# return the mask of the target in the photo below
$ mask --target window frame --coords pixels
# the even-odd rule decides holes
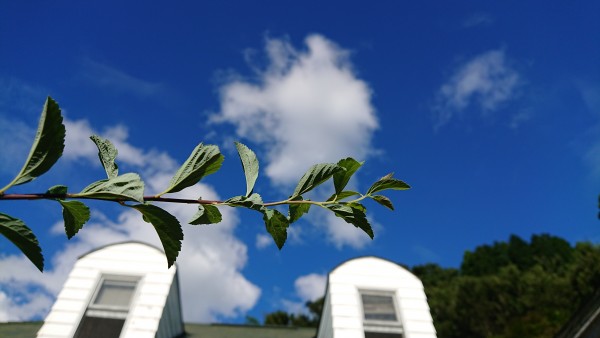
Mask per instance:
[[[142,276],[136,275],[106,274],[101,274],[97,277],[97,281],[94,290],[91,295],[76,326],[72,336],[76,338],[82,328],[82,324],[86,319],[86,317],[97,318],[114,319],[123,320],[123,327],[122,325],[119,337],[125,332],[129,321],[129,314],[132,310],[132,306],[136,301],[142,281]],[[133,284],[133,289],[127,306],[117,305],[95,304],[96,301],[102,288],[107,281],[110,282],[116,282],[129,283]]]
[[[363,327],[363,332],[384,333],[399,334],[399,337],[404,337],[404,332],[402,318],[395,291],[388,290],[358,289],[360,309]],[[387,320],[365,319],[365,305],[363,299],[363,295],[368,295],[390,297],[392,300],[392,305],[396,319],[397,320]]]

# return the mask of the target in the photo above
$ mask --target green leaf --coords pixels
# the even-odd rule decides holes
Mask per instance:
[[[57,185],[52,187],[47,190],[47,194],[63,195],[67,193],[67,187],[63,185]]]
[[[367,192],[367,195],[370,195],[379,191],[391,189],[394,190],[405,190],[410,189],[409,185],[402,181],[394,178],[392,172],[380,179],[371,186]]]
[[[114,178],[97,181],[89,185],[78,194],[73,197],[82,196],[101,199],[123,199],[141,202],[143,202],[144,183],[136,173],[127,173]]]
[[[224,159],[217,146],[213,145],[209,145],[205,146],[201,143],[194,149],[192,153],[171,179],[169,187],[163,192],[157,195],[158,196],[168,193],[177,192],[182,190],[199,182],[203,177],[218,171],[221,166]]]
[[[307,192],[331,178],[334,174],[339,172],[345,170],[344,168],[332,163],[327,163],[323,164],[318,164],[314,165],[303,175],[293,193],[291,197],[294,198]]]
[[[266,230],[270,233],[274,240],[278,248],[281,249],[285,243],[287,239],[287,229],[289,226],[289,222],[287,218],[282,214],[278,211],[274,209],[265,209],[263,212],[263,219],[266,226]]]
[[[219,210],[216,206],[208,204],[204,205],[200,204],[197,212],[188,223],[193,225],[206,224],[213,224],[221,222],[222,216]]]
[[[360,195],[360,193],[353,191],[343,191],[338,194],[334,193],[332,196],[331,195],[327,201],[337,201],[345,199],[353,196]]]
[[[374,234],[372,229],[366,217],[365,213],[366,209],[363,205],[356,203],[349,204],[336,204],[327,206],[327,208],[334,212],[336,216],[342,218],[348,223],[352,224],[357,227],[363,230],[372,239],[374,238]]]
[[[181,249],[181,242],[183,239],[183,233],[179,221],[172,215],[163,209],[153,205],[147,204],[140,204],[129,206],[141,212],[145,221],[151,223],[154,227],[164,248],[168,263],[168,267],[171,267],[174,263]]]
[[[90,210],[86,205],[79,201],[69,201],[57,200],[62,206],[62,211],[65,227],[65,231],[68,239],[71,239],[83,226],[90,218]]]
[[[64,149],[65,131],[63,120],[59,106],[52,98],[48,97],[43,108],[40,118],[35,138],[28,157],[22,169],[12,182],[0,190],[0,194],[12,186],[26,183],[38,177],[48,171],[62,155]]]
[[[243,168],[246,180],[246,196],[250,196],[253,190],[256,181],[258,176],[259,168],[259,164],[256,155],[253,151],[243,144],[235,141],[235,145],[242,163]]]
[[[26,257],[41,271],[43,271],[44,265],[44,260],[38,240],[32,231],[20,220],[0,212],[0,234],[3,235],[19,248]]]
[[[99,151],[98,155],[103,166],[106,172],[109,179],[114,178],[118,176],[118,167],[115,161],[118,151],[110,141],[102,138],[96,135],[93,135],[89,137],[96,145]]]
[[[352,158],[348,157],[339,161],[337,165],[346,169],[345,171],[339,171],[333,175],[334,185],[336,194],[340,194],[343,190],[354,173],[362,166],[364,162],[359,162]]]
[[[256,193],[252,193],[249,197],[243,196],[236,196],[229,199],[224,202],[231,206],[236,207],[243,207],[254,210],[263,212],[264,207],[263,202],[261,196]]]
[[[305,203],[301,203],[303,204],[289,204],[288,216],[289,224],[293,223],[299,219],[305,214],[309,211],[311,204]],[[300,196],[293,200],[298,201],[304,200]]]
[[[394,210],[393,204],[392,203],[390,199],[385,196],[381,195],[373,195],[375,196],[371,196],[371,198],[381,205],[386,207],[390,209],[390,210]]]

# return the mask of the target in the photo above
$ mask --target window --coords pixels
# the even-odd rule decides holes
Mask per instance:
[[[397,310],[397,306],[395,300],[394,293],[390,292],[372,291],[360,291],[363,308],[363,325],[365,333],[365,338],[402,338],[403,329]]]
[[[129,309],[139,278],[127,276],[103,276],[95,293],[82,319],[74,337],[77,338],[118,338],[125,323]]]

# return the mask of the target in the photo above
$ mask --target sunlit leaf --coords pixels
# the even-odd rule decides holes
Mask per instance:
[[[340,194],[346,186],[348,182],[354,173],[362,166],[364,162],[359,162],[352,158],[348,157],[339,161],[337,165],[346,169],[345,171],[340,171],[336,172],[333,176],[335,191],[338,194]]]
[[[196,213],[188,223],[193,225],[206,224],[213,224],[221,222],[222,216],[219,210],[216,206],[208,204],[204,205],[200,204]]]
[[[90,218],[90,211],[88,207],[83,203],[79,201],[70,201],[58,200],[62,207],[62,211],[64,222],[66,235],[70,239],[77,233]]]
[[[353,191],[343,191],[338,194],[335,193],[328,198],[327,201],[339,201],[353,196],[360,195],[360,193]]]
[[[293,193],[291,198],[294,198],[307,192],[331,178],[335,173],[346,170],[336,164],[328,163],[324,164],[318,164],[314,165],[303,175]]]
[[[199,182],[202,178],[219,170],[225,157],[220,152],[218,147],[214,145],[204,145],[201,143],[196,147],[188,158],[175,174],[171,180],[168,188],[157,196],[167,193],[171,193],[180,191]]]
[[[410,186],[404,182],[400,180],[393,178],[392,174],[388,174],[380,179],[371,186],[367,192],[367,195],[370,195],[379,191],[391,189],[394,190],[405,190],[410,189]]]
[[[252,193],[249,197],[243,196],[236,196],[229,199],[225,201],[228,205],[236,207],[243,207],[258,211],[262,211],[264,207],[262,199],[260,195],[256,193]]]
[[[259,168],[259,164],[256,155],[253,151],[243,144],[235,141],[235,145],[242,163],[243,168],[246,180],[246,196],[249,196],[252,192],[256,181],[258,176]]]
[[[85,188],[78,194],[73,196],[83,196],[91,198],[104,199],[122,199],[143,202],[144,183],[140,178],[138,174],[132,173],[127,173],[116,177],[98,181],[91,184]]]
[[[48,97],[43,108],[40,118],[35,138],[28,157],[22,169],[12,182],[0,190],[0,194],[12,186],[26,183],[38,177],[48,171],[62,155],[64,149],[65,131],[63,120],[59,106],[52,98]]]
[[[113,178],[118,176],[118,167],[115,161],[118,152],[112,143],[108,140],[95,135],[90,136],[90,138],[96,145],[99,151],[98,155],[101,162],[107,174],[108,178]]]
[[[335,204],[326,207],[334,212],[336,216],[342,218],[348,223],[352,224],[357,227],[361,229],[368,234],[371,239],[375,237],[372,229],[366,217],[365,211],[366,210],[363,205],[356,203],[350,204]]]
[[[395,210],[391,201],[388,197],[380,195],[373,195],[375,196],[371,196],[371,198],[381,205],[386,207],[390,209],[391,210]]]
[[[43,271],[44,265],[44,260],[38,240],[32,231],[20,220],[6,214],[0,213],[0,233],[18,247],[27,258],[41,271]]]
[[[263,219],[265,223],[267,231],[271,234],[278,248],[281,249],[285,243],[287,239],[287,229],[289,226],[289,222],[287,218],[282,214],[278,211],[274,209],[265,209],[263,213]]]
[[[139,204],[137,205],[132,205],[131,207],[141,212],[145,221],[151,223],[154,227],[163,246],[168,263],[168,267],[171,267],[174,263],[181,249],[181,242],[183,239],[183,233],[179,221],[172,215],[163,209],[153,205],[147,204]]]
[[[67,193],[67,187],[63,185],[57,185],[48,189],[47,192],[48,194],[59,195],[63,195]]]
[[[309,211],[311,205],[307,203],[301,203],[295,204],[296,203],[291,203],[289,204],[288,215],[288,219],[290,224],[293,223],[299,219],[305,214]],[[303,201],[302,197],[298,197],[293,201]]]

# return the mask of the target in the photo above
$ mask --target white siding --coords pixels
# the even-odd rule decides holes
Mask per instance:
[[[38,334],[37,338],[69,338],[73,336],[102,276],[107,275],[114,275],[135,276],[140,278],[130,307],[128,316],[121,334],[121,338],[137,337],[160,338],[171,338],[181,334],[183,330],[179,302],[179,292],[176,279],[176,266],[167,269],[166,259],[163,253],[153,247],[140,243],[129,242],[108,246],[83,256],[77,261],[56,301]],[[159,324],[169,328],[159,330]],[[165,313],[169,313],[168,318],[162,318]]]
[[[421,281],[409,271],[394,263],[386,260],[374,257],[364,257],[348,261],[335,269],[329,274],[327,289],[323,313],[318,333],[318,338],[364,338],[363,313],[360,291],[378,291],[390,293],[394,295],[404,331],[404,338],[435,338],[436,334]]]

